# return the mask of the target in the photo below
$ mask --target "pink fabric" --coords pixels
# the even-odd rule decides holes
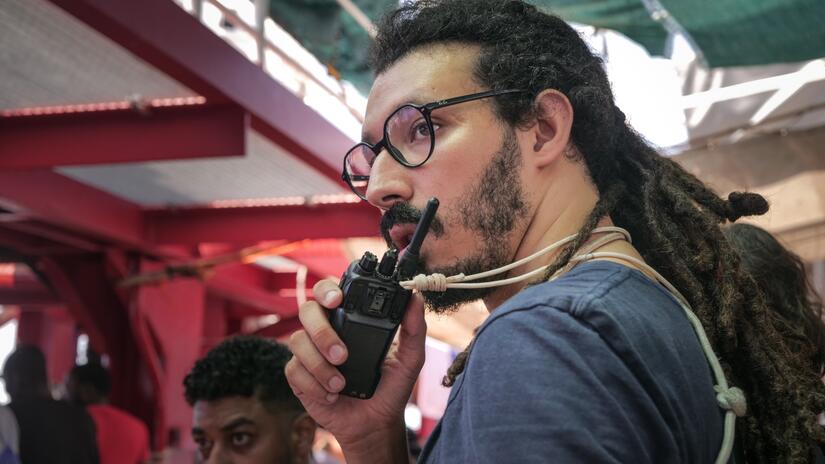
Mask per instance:
[[[109,405],[102,404],[100,405],[92,405],[87,408],[95,423],[97,430],[97,438],[100,460],[100,464],[142,464],[149,458],[149,440],[148,429],[144,423],[127,413]]]

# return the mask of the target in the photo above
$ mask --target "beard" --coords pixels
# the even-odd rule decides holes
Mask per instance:
[[[515,133],[511,130],[506,132],[501,147],[493,156],[477,182],[469,187],[461,196],[462,200],[443,218],[437,213],[429,230],[436,237],[444,236],[446,229],[460,226],[473,232],[479,245],[473,253],[448,266],[434,267],[425,266],[423,258],[419,264],[418,272],[427,274],[440,273],[449,276],[461,273],[469,275],[497,268],[509,263],[513,253],[504,244],[509,236],[526,216],[529,209],[524,194],[519,173],[521,158]],[[437,313],[449,313],[459,308],[462,304],[485,298],[497,289],[493,287],[480,289],[449,289],[445,292],[422,292],[428,309]],[[388,232],[393,225],[403,223],[415,223],[421,218],[422,212],[408,203],[397,203],[386,212],[381,222],[382,233],[388,245],[393,246]],[[503,277],[499,275],[473,281],[478,282],[497,280]]]

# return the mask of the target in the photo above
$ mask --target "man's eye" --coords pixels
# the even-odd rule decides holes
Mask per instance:
[[[414,133],[416,136],[429,137],[430,133],[429,126],[425,123],[427,122],[420,122],[414,126]]]
[[[251,442],[252,436],[247,433],[235,433],[231,435],[232,445],[236,447],[243,447],[247,445]]]
[[[416,123],[410,127],[410,142],[418,142],[422,141],[429,142],[431,135],[431,130],[430,125],[428,125],[426,121],[422,120],[422,121]],[[438,131],[440,125],[436,123],[432,123],[432,132]]]

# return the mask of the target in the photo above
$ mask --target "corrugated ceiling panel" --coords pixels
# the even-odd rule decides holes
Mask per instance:
[[[144,62],[110,40],[57,7],[42,0],[0,1],[0,72],[0,109],[112,101],[121,101],[135,94],[148,98],[195,96],[192,91]]]

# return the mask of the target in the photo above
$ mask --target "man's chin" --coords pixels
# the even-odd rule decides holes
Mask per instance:
[[[444,292],[438,292],[426,291],[422,293],[428,311],[440,314],[449,314],[456,311],[466,304],[483,299],[496,291],[497,287],[474,289],[449,289]],[[432,268],[422,265],[418,268],[418,273],[430,274],[439,273],[448,276],[460,274],[470,275],[497,268],[503,265],[501,259],[496,259],[488,254],[487,258],[477,256],[443,267],[436,266]],[[494,281],[506,277],[505,275],[495,275],[472,281],[476,283]]]
[[[483,289],[449,289],[444,292],[422,292],[423,297],[428,311],[439,314],[450,314],[458,310],[464,305],[484,298],[493,292],[496,288],[485,288]]]

